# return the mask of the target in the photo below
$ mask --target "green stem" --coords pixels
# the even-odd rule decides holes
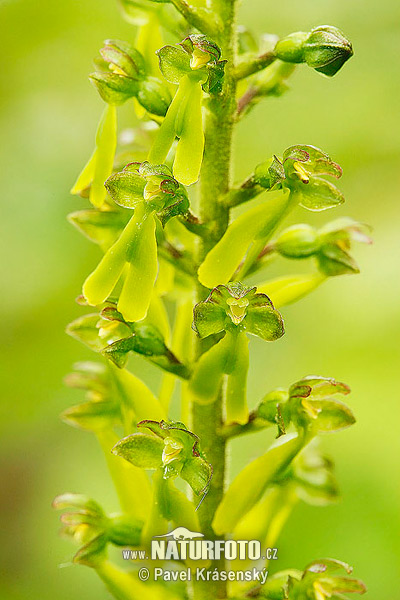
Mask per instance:
[[[237,80],[242,79],[260,71],[270,65],[276,58],[273,52],[267,52],[261,55],[253,57],[249,60],[240,62],[237,66],[235,70],[235,76]]]
[[[171,4],[178,10],[188,23],[203,33],[212,37],[216,37],[218,29],[220,25],[219,20],[214,18],[214,16],[211,11],[206,8],[193,6],[189,4],[186,0],[171,0]]]
[[[224,29],[215,41],[221,46],[222,56],[227,61],[223,93],[209,99],[205,124],[205,150],[200,179],[200,199],[199,208],[201,222],[213,222],[214,226],[208,239],[198,240],[198,259],[201,263],[208,252],[222,236],[226,229],[229,221],[229,209],[222,202],[230,187],[232,175],[232,141],[236,107],[236,83],[233,74],[236,57],[237,36],[236,29],[236,0],[213,0],[212,7],[224,24]],[[200,439],[208,461],[213,465],[214,473],[209,492],[199,510],[199,517],[202,529],[206,539],[215,539],[212,523],[216,509],[222,498],[224,491],[226,463],[226,440],[218,434],[223,422],[222,406],[223,398],[222,391],[215,402],[206,406],[193,402],[190,407],[191,426]],[[226,597],[226,582],[209,582],[202,585],[199,581],[194,586],[194,596],[195,600]],[[209,347],[209,343],[197,340],[195,353],[198,358]],[[209,294],[208,290],[199,285],[197,289],[197,300],[202,300]],[[222,560],[218,565],[214,564],[210,567],[223,569],[224,565]]]

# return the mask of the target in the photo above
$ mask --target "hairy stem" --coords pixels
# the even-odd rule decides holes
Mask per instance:
[[[205,128],[205,151],[201,173],[200,186],[200,202],[199,209],[202,222],[213,224],[210,237],[198,241],[198,258],[200,263],[206,254],[222,236],[227,227],[229,219],[229,208],[222,203],[230,187],[232,166],[232,141],[236,107],[236,85],[233,71],[236,57],[236,0],[214,0],[212,8],[216,11],[224,24],[223,31],[216,41],[221,47],[223,57],[227,62],[223,93],[208,100]],[[209,492],[199,510],[199,517],[206,539],[216,538],[212,528],[212,523],[215,512],[223,496],[226,465],[226,440],[218,434],[223,422],[223,391],[216,401],[208,405],[193,403],[190,408],[192,428],[200,438],[208,461],[213,465],[214,473]],[[226,598],[226,583],[221,582],[208,582],[205,587],[196,583],[194,590],[194,598]],[[195,353],[198,358],[209,346],[210,342],[197,340]],[[203,300],[208,294],[208,290],[199,285],[196,291],[198,301]],[[219,569],[224,568],[224,564],[218,564]]]

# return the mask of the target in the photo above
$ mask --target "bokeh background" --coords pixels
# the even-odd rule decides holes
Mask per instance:
[[[399,457],[400,452],[398,376],[400,363],[399,188],[400,4],[395,0],[313,0],[272,3],[262,0],[242,0],[241,21],[257,33],[274,32],[280,35],[321,24],[335,24],[344,30],[354,43],[355,56],[332,81],[304,67],[297,70],[287,94],[258,106],[238,129],[236,158],[238,179],[245,176],[259,161],[295,143],[311,143],[324,149],[345,168],[341,185],[348,203],[328,214],[314,215],[300,211],[293,218],[318,223],[345,215],[370,223],[374,230],[374,246],[357,248],[355,254],[362,268],[361,275],[334,279],[303,301],[284,310],[287,335],[273,346],[253,341],[249,396],[253,404],[270,388],[287,385],[306,374],[317,372],[349,383],[353,391],[348,400],[359,421],[351,430],[323,438],[323,447],[335,458],[343,498],[338,505],[318,509],[299,504],[281,539],[279,568],[302,567],[311,559],[329,556],[349,561],[369,586],[369,597],[378,600],[396,597],[400,570]],[[57,414],[82,397],[64,386],[62,380],[75,361],[91,358],[89,352],[64,334],[64,326],[81,312],[74,302],[83,279],[96,262],[99,252],[66,223],[66,214],[82,205],[67,192],[92,148],[94,134],[102,103],[86,79],[103,38],[134,39],[134,28],[123,21],[113,1],[9,0],[1,3],[2,41],[1,114],[1,279],[2,283],[1,354],[1,524],[0,598],[6,600],[83,598],[91,600],[109,597],[90,569],[68,565],[74,548],[57,536],[58,517],[50,508],[52,497],[64,491],[83,491],[101,500],[109,511],[117,507],[103,459],[92,437],[62,424]],[[269,444],[272,434],[262,434],[252,442],[235,442],[232,446],[232,474]],[[158,384],[151,367],[138,360],[135,367],[154,387]],[[122,119],[132,123],[133,113],[124,108]]]

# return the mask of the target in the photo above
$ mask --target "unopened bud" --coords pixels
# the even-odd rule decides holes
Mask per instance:
[[[304,46],[304,59],[307,65],[324,74],[330,77],[336,74],[343,65],[353,54],[352,44],[336,27],[326,26],[321,26],[312,30]]]
[[[281,234],[275,243],[275,248],[280,254],[289,258],[304,258],[312,255],[319,249],[319,238],[317,232],[312,226],[304,224],[299,224],[288,228]]]
[[[141,82],[137,97],[137,98],[140,103],[149,113],[160,116],[165,116],[166,113],[171,102],[171,96],[167,86],[162,82],[160,80],[153,77],[148,77]]]
[[[310,67],[323,74],[331,77],[336,74],[343,65],[353,54],[351,42],[344,36],[340,30],[335,27],[329,26],[320,26],[307,33],[302,32],[298,32],[291,34],[277,42],[274,52],[277,58],[285,62],[294,63],[305,63]]]

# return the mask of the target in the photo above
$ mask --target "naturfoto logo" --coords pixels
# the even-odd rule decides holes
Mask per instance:
[[[262,558],[277,559],[277,548],[268,548],[263,557],[260,540],[203,540],[204,534],[197,532],[193,532],[183,527],[178,527],[165,535],[154,536],[151,545],[151,558],[154,560],[218,560],[221,558],[228,560],[258,560]],[[169,539],[154,539],[156,538],[171,538]]]

